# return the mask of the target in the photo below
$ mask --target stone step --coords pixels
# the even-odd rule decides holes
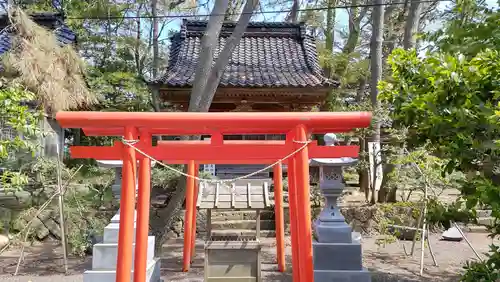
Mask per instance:
[[[165,252],[169,252],[173,250],[182,252],[184,244],[184,238],[169,238],[165,243],[161,249]],[[276,245],[276,239],[272,237],[262,237],[260,240],[261,246],[266,247],[275,247]],[[203,249],[205,245],[205,238],[203,237],[198,239],[197,239],[195,243],[196,248],[198,248]]]
[[[265,179],[244,179],[236,180],[232,183],[234,183],[238,186],[245,186],[246,188],[247,183],[250,183],[252,187],[253,186],[263,186],[265,182],[266,184],[267,182],[270,186],[271,185],[273,181],[272,180],[268,178],[263,178]]]
[[[119,210],[112,218],[110,222],[113,223],[119,223],[120,221],[120,217]],[[137,212],[138,211],[134,210],[134,222],[136,222],[137,216]]]
[[[93,246],[92,267],[93,270],[115,270],[117,261],[118,249],[118,243],[98,243]],[[151,261],[154,259],[154,255],[155,237],[149,235],[148,240],[147,261]],[[132,247],[135,248],[135,242]],[[134,253],[133,258],[134,260]]]
[[[212,230],[212,235],[217,236],[255,236],[256,232],[255,230],[241,229],[233,229],[229,230]],[[275,231],[273,230],[261,230],[260,232],[260,236],[264,238],[269,237],[275,237]]]
[[[491,217],[491,215],[492,211],[490,210],[476,210],[476,214],[478,218],[484,218]]]
[[[486,226],[485,226],[470,224],[466,226],[460,225],[459,223],[459,225],[464,232],[469,233],[489,233],[489,232]]]
[[[243,220],[234,220],[216,221],[212,221],[212,229],[214,230],[227,229],[246,229],[255,230],[257,225],[256,220],[252,219],[247,219]],[[274,220],[261,220],[260,222],[260,226],[261,230],[274,230],[275,228],[275,224]]]
[[[482,225],[487,226],[493,225],[495,220],[493,217],[479,217],[477,220],[478,225]]]
[[[83,282],[112,282],[116,281],[116,270],[104,270],[94,269],[92,270],[88,270],[84,272],[83,277]],[[146,273],[146,282],[161,282],[160,263],[160,258],[155,258],[148,263]],[[130,272],[132,273],[130,282],[134,281],[133,280],[133,275],[134,269]]]
[[[103,243],[116,243],[118,242],[119,230],[119,223],[110,223],[104,228],[103,239]],[[133,239],[135,243],[136,227],[136,223],[134,223],[134,232]]]
[[[244,211],[212,211],[212,222],[220,221],[233,220],[249,220],[253,219],[253,221],[256,217],[256,212],[254,211],[242,210]],[[269,219],[274,218],[274,211],[272,210],[262,210],[260,216],[261,220]]]

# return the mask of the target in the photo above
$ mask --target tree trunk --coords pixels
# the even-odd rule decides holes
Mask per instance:
[[[153,53],[152,64],[153,62],[152,70],[152,74],[153,78],[157,78],[158,73],[159,69],[159,37],[157,5],[157,0],[151,0],[152,30],[152,37]],[[157,87],[153,87],[152,92],[152,98],[151,98],[153,109],[157,112],[161,111],[160,105],[159,90]]]
[[[289,22],[296,23],[298,22],[299,6],[300,8],[299,0],[293,0],[293,3],[291,8],[290,13],[287,18],[286,20]]]
[[[43,120],[43,132],[49,133],[47,135],[41,138],[41,140],[43,143],[43,156],[50,158],[56,158],[60,156],[62,160],[64,144],[65,137],[64,139],[64,131],[56,120],[49,116],[45,116]]]
[[[239,42],[252,16],[252,12],[258,4],[258,0],[248,0],[238,21],[232,35],[227,41],[223,49],[220,53],[213,67],[214,54],[217,47],[225,12],[228,5],[228,0],[216,0],[216,1],[207,25],[207,29],[201,43],[201,51],[195,76],[195,82],[191,95],[188,111],[207,112],[209,109],[224,70],[234,49]],[[162,245],[165,240],[165,232],[171,224],[174,218],[181,208],[185,198],[185,191],[186,177],[181,177],[177,185],[175,192],[164,210],[160,211],[156,219],[162,221],[159,225],[165,227],[154,234],[157,236],[156,245],[156,250],[161,250]],[[191,139],[199,139],[198,135]],[[187,172],[185,167],[184,172]]]
[[[366,201],[369,202],[369,197],[370,193],[369,188],[370,187],[369,182],[368,168],[366,166],[361,168],[358,172],[359,179],[360,191],[364,193]],[[365,76],[360,79],[358,88],[356,94],[356,102],[361,103],[365,98],[365,92],[368,78],[369,77]],[[360,153],[360,157],[366,164],[369,161],[367,153],[368,153],[367,144],[367,140],[366,136],[361,137],[363,136],[359,135]]]
[[[215,53],[221,29],[224,19],[224,12],[226,11],[228,4],[228,0],[216,0],[211,14],[209,19],[205,33],[201,41],[201,51],[199,57],[195,74],[195,82],[191,93],[188,111],[199,111],[200,104],[205,92],[208,79],[211,71]]]
[[[386,202],[390,203],[394,203],[397,202],[397,187],[395,184],[390,190],[387,196]]]
[[[364,18],[368,10],[368,7],[364,7],[360,12],[358,7],[352,7],[351,10],[349,20],[349,33],[347,41],[342,50],[343,54],[349,54],[353,52],[358,43],[361,32],[361,22]],[[359,5],[358,0],[352,0],[351,4],[354,6]]]
[[[410,6],[407,20],[405,26],[404,31],[403,48],[407,50],[410,49],[415,48],[416,44],[416,34],[418,31],[421,9],[421,3],[418,1],[412,0]],[[391,187],[390,191],[385,191],[389,188],[386,186],[390,177],[390,175],[394,170],[398,171],[401,167],[400,163],[395,165],[385,162],[383,180],[381,187],[381,193],[379,193],[379,201],[390,202],[397,202],[397,186]],[[397,149],[397,154],[401,156],[405,154],[404,143],[397,141],[393,141],[391,145]]]
[[[141,16],[142,3],[141,3],[138,8],[136,14],[137,17],[136,22],[136,41],[134,45],[134,58],[136,66],[136,70],[139,76],[142,77],[143,75],[143,71],[142,62],[140,54],[141,38],[142,31],[141,20],[140,16]]]
[[[327,11],[326,17],[325,40],[325,48],[330,56],[331,55],[333,54],[334,44],[335,20],[336,16],[336,9],[330,7],[335,7],[337,0],[329,0],[327,1],[329,9]],[[324,70],[325,74],[326,77],[330,78],[332,74],[332,67],[329,65],[327,65]]]
[[[369,176],[367,167],[362,167],[359,172],[359,179],[360,191],[361,191],[365,194],[365,198],[368,203],[370,200],[370,191]],[[365,164],[368,163],[368,156],[366,153],[368,152],[367,145],[367,139],[364,137],[359,137],[360,152],[361,156],[360,157],[364,162]]]
[[[360,12],[360,7],[354,7],[350,8],[349,17],[349,32],[348,37],[345,44],[342,49],[342,53],[346,55],[344,60],[339,61],[336,66],[335,70],[335,74],[339,77],[344,77],[349,63],[349,59],[350,55],[354,52],[359,40],[361,33],[361,21],[365,16],[367,12],[368,8],[364,7]],[[352,0],[351,3],[354,6],[359,5],[358,0]]]
[[[422,6],[420,1],[416,0],[411,0],[410,8],[407,20],[405,26],[403,44],[403,48],[407,50],[411,49],[416,47],[416,35],[418,31],[419,24],[421,11]]]
[[[199,111],[204,112],[208,111],[214,97],[223,73],[235,48],[240,41],[250,21],[254,11],[258,4],[259,0],[247,0],[242,13],[236,26],[232,34],[225,44],[224,47],[210,72],[204,94],[199,105]]]
[[[233,0],[228,3],[228,7],[227,7],[224,19],[224,21],[233,21],[237,20],[239,14],[241,9],[242,3],[242,1],[240,0]]]
[[[371,80],[370,87],[371,85],[370,97],[374,113],[377,114],[379,109],[378,94],[378,90],[377,86],[382,76],[382,55],[384,15],[384,0],[375,0],[372,15],[372,26],[371,49],[370,55],[371,59],[370,65],[371,67]],[[376,172],[379,165],[376,161],[376,157],[374,155],[374,165],[372,173],[374,177],[371,185],[372,192],[371,203],[376,203],[378,194],[375,190]],[[375,115],[375,121],[373,124],[373,129],[372,142],[380,142],[380,123]]]

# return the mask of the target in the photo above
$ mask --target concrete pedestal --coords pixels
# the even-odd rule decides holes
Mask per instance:
[[[371,274],[362,265],[362,248],[360,242],[352,240],[350,243],[324,243],[313,241],[314,282],[371,282]],[[359,237],[357,233],[351,237]]]
[[[352,232],[351,228],[345,221],[337,205],[337,198],[341,195],[344,188],[342,173],[342,166],[354,164],[356,160],[349,158],[344,159],[315,159],[311,160],[311,165],[319,166],[319,170],[320,174],[319,179],[320,189],[325,198],[326,203],[323,209],[315,223],[315,228],[317,241],[313,241],[313,252],[314,282],[371,282],[371,274],[362,265],[362,249],[360,241],[360,234]]]
[[[108,225],[104,228],[103,242],[93,245],[92,270],[84,271],[83,280],[85,282],[114,282],[116,277],[116,269],[118,246],[119,222],[119,213],[117,213]],[[147,269],[146,282],[160,282],[160,262],[158,258],[155,258],[154,252],[155,240],[155,236],[148,236]],[[133,254],[132,273],[133,273],[134,256]],[[136,224],[134,219],[134,235]],[[134,236],[134,248],[135,246],[135,234]]]
[[[113,217],[108,225],[104,229],[103,242],[95,244],[93,247],[92,270],[85,271],[83,277],[84,282],[116,282],[116,269],[117,259],[120,216],[118,211]],[[159,258],[156,258],[154,253],[155,241],[155,236],[148,236],[147,264],[146,275],[146,282],[161,282],[160,263]],[[116,169],[116,176],[115,183],[112,187],[113,195],[119,200],[121,189],[121,161],[117,162],[113,161],[97,161],[102,167],[112,167]],[[135,244],[136,222],[137,214],[134,210],[134,243],[133,247],[135,251]],[[132,271],[131,281],[133,281],[134,263],[134,254],[132,260]]]

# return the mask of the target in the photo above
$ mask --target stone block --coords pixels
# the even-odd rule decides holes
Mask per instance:
[[[352,232],[352,243],[361,244],[361,239],[362,237],[360,233],[358,232]]]
[[[99,270],[93,269],[95,270],[89,270],[84,272],[83,278],[83,282],[116,282],[116,270]],[[160,258],[156,258],[148,262],[146,273],[146,282],[161,282],[160,263]],[[133,271],[132,269],[131,282],[133,281]]]
[[[362,270],[362,249],[360,243],[323,243],[313,242],[313,261],[315,270]]]
[[[61,239],[62,233],[60,229],[60,225],[53,219],[52,218],[48,218],[45,222],[44,220],[44,225],[49,229],[50,233],[53,236],[57,239]]]
[[[95,270],[112,270],[116,269],[117,258],[118,250],[118,243],[100,243],[93,246],[92,268]],[[149,236],[148,239],[147,262],[153,260],[154,256],[155,236]],[[135,248],[135,242],[132,247]],[[134,261],[134,254],[133,259]]]
[[[318,220],[314,223],[316,224],[315,228],[318,239],[319,242],[324,243],[352,243],[352,231],[351,227],[344,222],[340,223],[325,223]]]
[[[120,211],[119,211],[112,217],[111,222],[112,223],[119,223],[120,221]],[[137,218],[137,212],[138,211],[134,210],[134,222],[136,222]]]
[[[346,270],[314,270],[314,282],[371,282],[371,275],[369,271],[365,269],[362,270],[352,271]]]
[[[116,243],[118,242],[119,232],[119,223],[110,223],[104,228],[103,239],[103,243]],[[134,222],[134,232],[133,239],[135,243],[136,228],[136,225]]]

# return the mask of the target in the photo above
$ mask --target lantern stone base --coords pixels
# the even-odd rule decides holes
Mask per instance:
[[[351,270],[314,270],[314,281],[317,282],[371,282],[371,275],[369,271],[365,269],[360,270],[355,270],[357,271]]]
[[[316,227],[316,231],[318,238],[322,238],[324,241],[332,243],[350,243],[353,241],[353,237],[352,228],[346,224],[344,220],[341,222],[321,222],[319,220],[315,222]]]
[[[313,242],[314,262],[314,269],[319,270],[362,270],[362,265],[361,244],[357,243],[323,243]]]
[[[343,231],[336,234],[330,234],[330,237],[318,237],[331,242],[321,242],[313,241],[314,282],[371,282],[371,274],[362,265],[362,247],[360,241],[360,235],[355,232],[350,233],[347,240],[344,228],[336,228],[332,229],[326,228],[327,224],[321,224],[321,222],[317,222],[316,230]],[[338,227],[343,226],[340,223]],[[344,223],[345,226],[349,227],[348,225]]]
[[[119,220],[119,212],[112,219],[110,224],[107,225],[104,230],[103,241],[102,243],[98,243],[93,246],[92,270],[85,271],[83,277],[84,282],[114,282],[116,277],[116,268],[118,248]],[[148,236],[148,242],[146,280],[148,282],[160,282],[160,262],[158,258],[155,258],[154,254],[155,236]],[[135,216],[134,219],[134,240],[133,249],[135,246],[135,235],[136,227]],[[132,269],[133,274],[133,268],[134,256],[133,254]]]

